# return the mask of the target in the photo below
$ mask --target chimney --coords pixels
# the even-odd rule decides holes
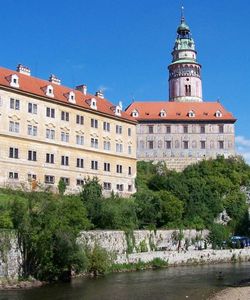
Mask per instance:
[[[87,95],[87,85],[83,84],[82,85],[76,86],[76,90],[80,91],[81,92],[85,95]]]
[[[61,80],[57,78],[54,74],[50,74],[52,75],[49,77],[49,81],[52,83],[59,85],[61,84]]]
[[[98,90],[95,95],[96,96],[102,99],[104,98],[104,94],[102,90]]]
[[[18,72],[22,74],[24,74],[30,76],[31,74],[31,72],[29,68],[21,64],[18,64],[17,69]]]

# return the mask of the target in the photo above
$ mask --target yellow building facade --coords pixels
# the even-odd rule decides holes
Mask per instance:
[[[55,192],[60,179],[64,180],[67,186],[67,192],[73,193],[78,191],[86,178],[97,176],[102,184],[104,193],[117,192],[123,195],[128,195],[135,192],[136,163],[136,122],[127,114],[122,111],[121,104],[115,106],[103,97],[102,93],[98,92],[95,96],[87,93],[86,86],[82,85],[73,89],[62,86],[59,79],[52,75],[48,81],[30,76],[30,70],[20,64],[16,71],[0,68],[0,186],[19,186],[29,189],[37,185],[43,188],[50,187]]]

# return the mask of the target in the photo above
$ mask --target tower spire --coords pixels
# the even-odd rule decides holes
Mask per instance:
[[[181,23],[184,23],[185,22],[184,11],[184,7],[182,4],[181,9]]]

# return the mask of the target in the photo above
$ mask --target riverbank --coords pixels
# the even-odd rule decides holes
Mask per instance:
[[[28,289],[40,287],[46,284],[46,282],[44,282],[37,280],[33,279],[29,280],[25,280],[11,279],[2,278],[1,280],[0,278],[0,290],[11,290]]]
[[[211,300],[249,300],[250,298],[250,286],[245,286],[247,287],[238,287],[228,288],[219,292],[210,298],[208,299]]]

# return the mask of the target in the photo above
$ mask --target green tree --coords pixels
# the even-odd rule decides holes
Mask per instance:
[[[165,191],[159,191],[158,195],[161,201],[161,224],[167,227],[175,227],[181,224],[182,216],[184,209],[183,202],[169,192]]]
[[[118,196],[105,199],[102,203],[100,218],[100,227],[106,229],[119,229],[121,230],[134,229],[138,227],[137,223],[138,223],[137,219],[135,202],[133,198],[122,198]]]
[[[140,229],[141,228],[150,228],[157,227],[161,218],[161,201],[159,195],[151,190],[145,189],[135,194],[135,198],[136,210],[138,220]]]
[[[83,202],[83,203],[87,210],[87,215],[94,227],[99,227],[100,225],[100,220],[102,204],[103,200],[102,193],[102,186],[101,186],[97,177],[93,177],[92,179],[88,178],[85,181],[82,192],[81,192],[80,196]]]
[[[80,199],[72,199],[69,197],[60,197],[47,193],[26,193],[26,199],[18,199],[14,200],[11,209],[14,228],[17,230],[19,243],[22,250],[23,262],[23,277],[31,275],[38,279],[47,280],[53,280],[65,278],[65,273],[69,277],[72,269],[79,270],[85,265],[84,257],[76,243],[76,239],[80,231],[89,228],[89,223],[86,216],[86,211]]]
[[[210,232],[208,238],[208,242],[212,244],[212,248],[214,249],[223,247],[225,241],[228,241],[230,235],[230,231],[229,228],[223,225],[219,224],[213,224],[210,229]]]
[[[60,195],[63,195],[64,194],[66,189],[66,183],[65,182],[61,177],[58,183],[58,190]]]

